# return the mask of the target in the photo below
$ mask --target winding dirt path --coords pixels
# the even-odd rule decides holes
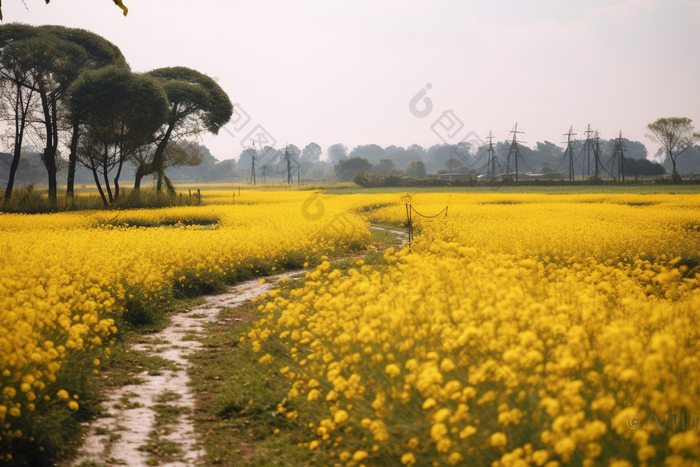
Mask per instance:
[[[190,415],[195,408],[195,397],[189,384],[190,380],[187,371],[191,365],[187,357],[202,346],[196,339],[197,335],[203,331],[203,324],[217,320],[221,308],[233,308],[264,293],[273,290],[279,280],[285,277],[303,276],[306,271],[296,271],[268,277],[263,285],[256,279],[238,284],[223,294],[204,297],[207,302],[184,313],[173,314],[171,325],[162,331],[148,336],[146,344],[136,344],[131,348],[135,351],[143,351],[170,361],[177,367],[176,371],[164,369],[161,374],[151,375],[146,371],[135,376],[145,381],[137,385],[128,385],[110,390],[105,394],[106,398],[102,405],[107,417],[97,419],[90,424],[89,434],[80,450],[80,456],[71,464],[75,466],[90,462],[107,465],[126,465],[132,467],[154,465],[153,456],[161,456],[156,465],[175,467],[197,465],[205,453],[197,445],[193,421]],[[166,426],[157,426],[156,421],[158,405],[165,401],[179,413],[176,423],[170,423]],[[155,436],[159,438],[159,443],[176,447],[178,454],[169,456],[165,453],[146,449]]]
[[[107,415],[90,423],[89,432],[80,451],[80,456],[70,465],[126,465],[132,467],[155,465],[174,467],[183,467],[201,464],[205,453],[197,444],[193,421],[191,417],[195,407],[195,399],[188,374],[191,364],[187,357],[203,346],[197,339],[205,323],[217,321],[221,309],[237,307],[261,294],[274,290],[279,279],[301,277],[307,272],[302,270],[266,277],[265,284],[260,284],[258,278],[232,286],[227,293],[204,297],[205,303],[186,312],[173,315],[171,325],[162,331],[148,336],[146,343],[133,345],[132,351],[144,352],[148,355],[160,357],[172,363],[176,369],[164,369],[159,374],[153,375],[146,371],[136,375],[144,383],[111,389],[106,393],[102,408]],[[372,225],[372,229],[389,232],[396,236],[402,247],[407,241],[407,234],[399,230]],[[169,413],[176,415],[165,423],[158,421],[159,410],[163,410],[164,403]],[[168,452],[162,446],[170,447]]]

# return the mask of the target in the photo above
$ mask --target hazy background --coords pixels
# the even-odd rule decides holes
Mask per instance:
[[[250,116],[228,125],[217,137],[205,136],[203,142],[219,160],[238,157],[244,137],[259,124],[282,146],[286,141],[302,147],[313,140],[325,150],[330,144],[343,143],[351,149],[356,145],[374,143],[382,146],[419,144],[425,147],[442,142],[430,127],[444,111],[450,110],[465,124],[457,139],[471,131],[483,140],[491,129],[499,140],[505,139],[517,120],[525,143],[547,140],[559,144],[571,124],[581,138],[588,122],[606,138],[615,138],[620,130],[626,138],[646,143],[652,155],[657,149],[644,137],[645,125],[660,117],[690,116],[700,128],[700,0],[492,0],[488,1],[334,0],[124,0],[130,11],[126,18],[111,0],[53,0],[48,6],[41,0],[14,0],[3,1],[4,23],[16,21],[32,24],[58,24],[92,30],[118,45],[136,72],[167,66],[188,66],[216,78],[235,104]],[[433,86],[427,93],[434,106],[431,115],[418,119],[409,110],[409,101],[429,83]]]

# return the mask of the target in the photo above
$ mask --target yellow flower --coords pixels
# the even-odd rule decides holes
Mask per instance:
[[[357,462],[361,461],[367,457],[368,457],[368,452],[363,450],[358,450],[353,454],[352,459],[352,460]]]
[[[437,404],[436,403],[435,399],[431,398],[427,398],[422,405],[422,408],[425,410],[429,409],[435,406]]]
[[[496,447],[502,447],[506,446],[507,443],[507,439],[505,434],[501,432],[497,432],[492,434],[490,438],[490,442],[491,446]]]
[[[386,366],[385,371],[391,378],[398,376],[401,372],[400,368],[398,365],[394,364],[390,364]]]
[[[431,427],[430,432],[431,438],[436,442],[442,439],[448,432],[446,426],[442,423],[436,423]]]
[[[334,422],[338,424],[342,423],[348,419],[348,413],[343,410],[339,410],[335,413],[334,418]]]

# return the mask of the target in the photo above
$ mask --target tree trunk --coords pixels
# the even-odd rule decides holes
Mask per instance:
[[[160,176],[163,172],[164,158],[164,152],[171,135],[175,124],[171,122],[163,138],[158,145],[154,154],[153,158],[150,163],[144,164],[140,164],[135,175],[134,191],[136,194],[140,190],[141,180],[144,176],[148,176],[157,172],[159,175],[157,190],[159,193],[162,188],[162,181]]]
[[[119,197],[120,189],[119,184],[119,180],[123,165],[124,160],[120,160],[115,178],[114,179],[114,188],[115,186],[114,195],[114,202],[116,203]]]
[[[22,157],[22,139],[24,139],[24,122],[26,117],[23,114],[21,125],[15,126],[15,148],[14,153],[12,156],[12,162],[10,165],[10,174],[7,180],[7,188],[5,188],[5,201],[9,200],[12,196],[12,191],[15,185],[15,177],[17,173],[17,167],[19,167],[19,162]],[[19,122],[19,118],[15,115],[15,121],[17,125]]]
[[[48,175],[48,188],[49,202],[52,208],[56,206],[57,202],[57,170],[55,158],[56,150],[56,146],[44,148],[44,160]]]
[[[107,147],[105,150],[103,157],[103,174],[105,185],[106,190],[108,195],[109,204],[113,204],[113,197],[108,176],[108,158]]]
[[[164,173],[163,174],[163,179],[165,183],[167,190],[168,194],[174,196],[176,195],[176,192],[174,186],[168,176]]]
[[[16,174],[21,156],[21,149],[26,119],[26,112],[24,112],[24,106],[21,105],[21,90],[18,90],[15,113],[15,132],[14,153],[10,168],[10,174],[9,172],[8,182],[5,193],[5,200],[10,200],[14,185]],[[22,114],[21,119],[17,112],[18,107],[22,109]]]
[[[135,172],[134,192],[137,196],[140,190],[141,180],[145,174],[145,168],[143,164],[140,164],[137,169],[136,174]]]
[[[16,93],[14,108],[15,118],[15,130],[14,151],[9,173],[8,182],[5,193],[5,199],[9,200],[13,191],[16,174],[21,157],[21,151],[27,118],[35,91],[29,88],[27,96],[23,93],[22,84],[16,81],[15,84],[17,90]]]
[[[671,151],[669,151],[669,157],[671,160],[673,169],[672,174],[673,175],[675,176],[677,174],[676,167],[676,160]]]
[[[21,141],[22,137],[20,135],[19,140],[16,140],[12,162],[11,163],[9,176],[4,198],[6,201],[10,200],[13,189],[16,173],[21,157]]]
[[[76,121],[74,123],[70,146],[69,163],[67,179],[67,183],[66,194],[68,199],[72,200],[74,196],[74,190],[75,176],[77,157],[77,147],[79,136],[79,127]]]
[[[94,178],[95,183],[97,187],[101,197],[103,201],[104,206],[108,206],[108,202],[101,185],[97,171],[95,167],[91,167],[91,168]]]
[[[48,178],[48,186],[49,202],[52,208],[56,206],[57,202],[57,169],[55,160],[57,147],[57,128],[55,103],[55,97],[46,95],[42,89],[41,93],[42,107],[44,115],[44,122],[46,133],[46,146],[43,152],[44,158],[44,164],[47,170]]]

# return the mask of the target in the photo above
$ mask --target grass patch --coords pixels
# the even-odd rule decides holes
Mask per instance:
[[[147,461],[147,465],[159,465],[162,463],[167,463],[183,461],[184,452],[179,444],[164,437],[170,435],[174,432],[173,426],[177,426],[178,419],[183,415],[191,412],[190,408],[174,405],[167,404],[181,399],[181,395],[171,391],[167,390],[159,395],[154,397],[153,400],[157,404],[152,407],[156,414],[154,428],[149,434],[149,440],[146,444],[139,447],[138,450],[152,454]]]
[[[161,464],[182,461],[184,452],[181,449],[179,444],[167,439],[160,437],[154,429],[149,435],[149,442],[146,444],[139,447],[137,450],[151,454],[150,458],[146,462],[147,465],[156,466]]]
[[[290,388],[290,381],[280,373],[258,363],[261,354],[254,353],[248,343],[240,344],[240,338],[252,329],[254,320],[258,315],[256,302],[247,302],[240,306],[222,310],[217,321],[205,327],[202,349],[190,357],[193,364],[190,375],[198,399],[194,415],[195,427],[206,452],[204,461],[208,465],[236,466],[241,465],[257,466],[286,465],[303,466],[318,465],[315,453],[300,444],[308,435],[308,429],[286,415],[296,410],[293,404],[287,404],[281,412],[278,404],[285,399]],[[372,242],[364,255],[333,262],[333,269],[357,268],[360,260],[367,264],[384,265],[383,254],[388,247],[400,247],[402,241],[394,233],[372,228]],[[287,348],[272,335],[265,344],[280,368],[290,359]],[[291,279],[279,282],[280,296],[287,296],[293,290],[304,286],[304,279]]]
[[[202,319],[207,317],[207,315],[203,313],[194,313],[188,316],[191,318],[196,319]]]
[[[162,374],[163,370],[178,371],[181,369],[171,361],[158,356],[152,355],[145,351],[135,351],[129,349],[132,338],[127,337],[123,343],[113,348],[111,357],[107,362],[107,376],[104,381],[104,385],[112,387],[120,387],[128,385],[137,385],[143,383],[143,379],[138,376],[142,373],[146,372],[153,377]]]
[[[138,408],[143,407],[143,404],[136,402],[131,401],[131,398],[138,397],[138,394],[131,392],[129,392],[122,395],[118,404],[114,404],[114,408],[118,410],[126,410]],[[111,436],[110,439],[111,442]]]
[[[251,322],[257,312],[255,303],[248,302],[240,307],[222,310],[220,321],[208,328],[208,337],[204,340],[205,350],[199,351],[191,357],[193,364],[191,375],[195,391],[198,397],[195,413],[195,427],[206,451],[205,460],[206,465],[236,466],[241,465],[261,466],[274,465],[312,465],[313,454],[297,446],[295,432],[304,429],[277,412],[277,404],[284,399],[289,388],[288,380],[278,373],[274,374],[257,363],[258,355],[253,353],[248,346],[238,344],[240,336],[251,329]],[[303,285],[302,281],[288,281],[280,285],[287,290]]]

